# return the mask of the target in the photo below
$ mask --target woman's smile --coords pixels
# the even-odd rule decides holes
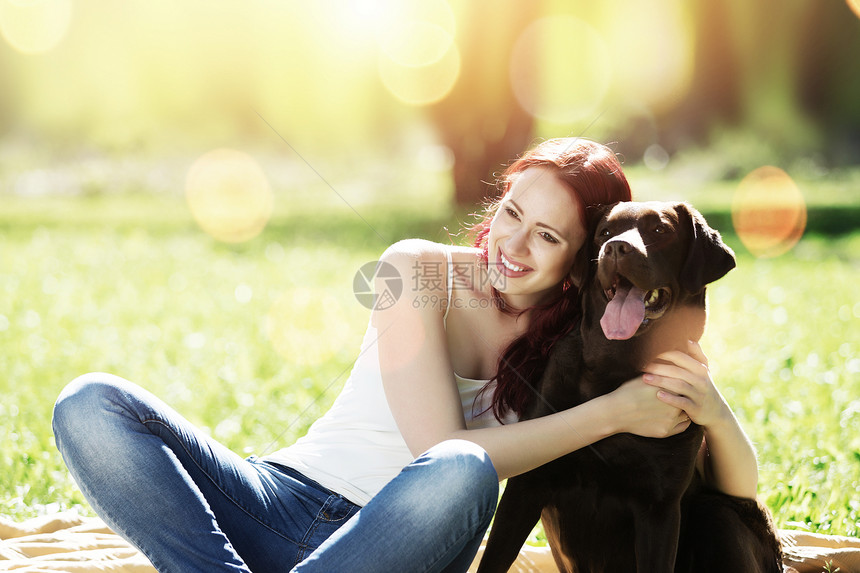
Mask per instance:
[[[513,278],[523,276],[532,271],[533,269],[521,263],[510,260],[499,248],[497,260],[499,264],[499,270],[504,276]]]

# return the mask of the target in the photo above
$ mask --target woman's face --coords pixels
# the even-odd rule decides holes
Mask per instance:
[[[560,283],[568,276],[576,255],[586,240],[586,232],[581,223],[580,209],[573,197],[573,192],[558,178],[553,168],[536,166],[528,168],[517,176],[492,219],[488,239],[488,257],[490,282],[514,308],[526,308],[542,302],[558,290]]]

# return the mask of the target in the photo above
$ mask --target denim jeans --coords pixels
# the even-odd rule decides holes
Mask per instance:
[[[436,445],[404,469],[362,508],[293,470],[252,457],[245,460],[203,433],[149,392],[116,376],[98,373],[79,377],[63,390],[54,409],[53,424],[57,445],[76,482],[93,508],[111,528],[140,549],[160,572],[322,572],[326,573],[467,571],[492,517],[498,496],[498,477],[485,451],[468,441],[454,440]]]

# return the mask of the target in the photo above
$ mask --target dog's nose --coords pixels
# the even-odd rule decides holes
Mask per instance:
[[[610,256],[621,257],[633,251],[634,247],[626,241],[620,240],[613,240],[606,243],[603,247],[605,256]]]

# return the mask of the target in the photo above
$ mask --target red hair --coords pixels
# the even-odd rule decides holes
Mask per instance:
[[[474,238],[473,245],[480,250],[480,259],[488,262],[488,249],[487,240],[492,219],[516,177],[528,168],[538,166],[550,167],[570,190],[580,209],[580,225],[589,230],[589,214],[594,212],[594,207],[631,200],[631,190],[616,155],[606,146],[583,138],[559,138],[548,140],[535,146],[507,167],[498,182],[500,195],[488,204],[481,219],[470,228]],[[553,344],[576,325],[580,316],[579,291],[572,280],[575,264],[570,277],[562,283],[560,296],[548,303],[530,309],[530,321],[528,330],[509,345],[501,356],[496,374],[491,381],[496,383],[492,401],[493,412],[500,421],[509,410],[521,417],[534,395],[533,386],[541,375]],[[500,295],[494,289],[494,296],[500,301]]]

